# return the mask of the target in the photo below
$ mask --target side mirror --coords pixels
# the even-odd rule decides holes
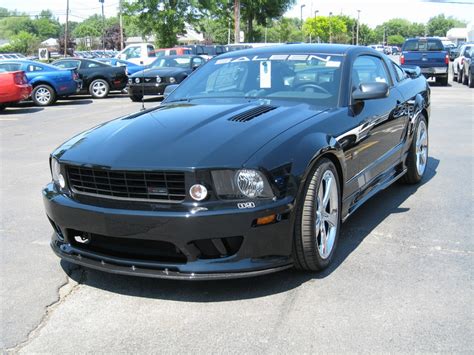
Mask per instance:
[[[420,67],[416,66],[402,66],[402,68],[404,71],[409,77],[413,79],[417,78],[421,75],[421,71]]]
[[[389,87],[387,83],[379,82],[369,82],[365,83],[361,83],[357,89],[352,93],[353,100],[361,100],[378,99],[387,97],[389,93]]]
[[[164,99],[165,99],[180,85],[176,84],[172,84],[167,86],[166,87],[163,94]]]
[[[193,71],[199,68],[201,66],[198,64],[194,64],[192,67],[192,69]]]

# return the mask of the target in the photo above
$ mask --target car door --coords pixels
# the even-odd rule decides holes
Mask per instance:
[[[402,146],[401,141],[407,117],[404,113],[404,97],[394,88],[394,83],[384,60],[380,56],[363,54],[359,56],[353,61],[351,76],[353,91],[362,83],[379,82],[386,82],[390,88],[388,96],[384,98],[366,100],[362,102],[354,103],[356,117],[360,123],[359,142],[358,148],[354,153],[358,161],[360,172],[357,179],[367,188],[379,182],[384,173],[390,173],[400,161],[401,151]]]

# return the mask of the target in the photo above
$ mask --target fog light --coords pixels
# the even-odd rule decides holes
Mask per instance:
[[[66,185],[64,177],[62,174],[59,174],[58,179],[59,186],[63,189],[63,187],[64,189]]]
[[[135,83],[138,83],[136,84],[140,83],[140,78],[135,78]]]
[[[156,76],[156,81],[157,83],[161,83],[162,80],[160,76]]]
[[[176,79],[174,77],[170,77],[169,80],[171,84],[172,82],[172,84],[176,82]]]
[[[206,187],[202,185],[198,184],[196,184],[192,186],[189,191],[190,195],[194,200],[199,201],[200,201],[204,200],[207,196],[208,192]]]

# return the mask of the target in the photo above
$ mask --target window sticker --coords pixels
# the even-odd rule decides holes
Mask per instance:
[[[331,60],[327,61],[325,66],[328,67],[333,67],[337,68],[340,67],[341,63],[342,62],[336,61],[329,61]]]
[[[271,61],[261,61],[260,64],[260,88],[263,89],[271,88]]]

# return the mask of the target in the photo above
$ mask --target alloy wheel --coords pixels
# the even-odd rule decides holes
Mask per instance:
[[[107,91],[106,85],[102,82],[100,81],[96,81],[92,86],[92,90],[95,96],[100,97],[102,97],[106,95]]]
[[[316,198],[316,207],[315,230],[317,247],[319,254],[322,259],[328,258],[331,253],[334,246],[337,233],[339,214],[339,207],[337,181],[332,171],[327,170],[324,174],[321,180]]]
[[[426,168],[428,153],[428,134],[425,122],[421,120],[418,126],[416,141],[416,166],[418,174],[422,176]]]
[[[47,89],[42,87],[38,89],[35,94],[35,99],[42,105],[46,105],[50,102],[51,98],[51,92]]]

